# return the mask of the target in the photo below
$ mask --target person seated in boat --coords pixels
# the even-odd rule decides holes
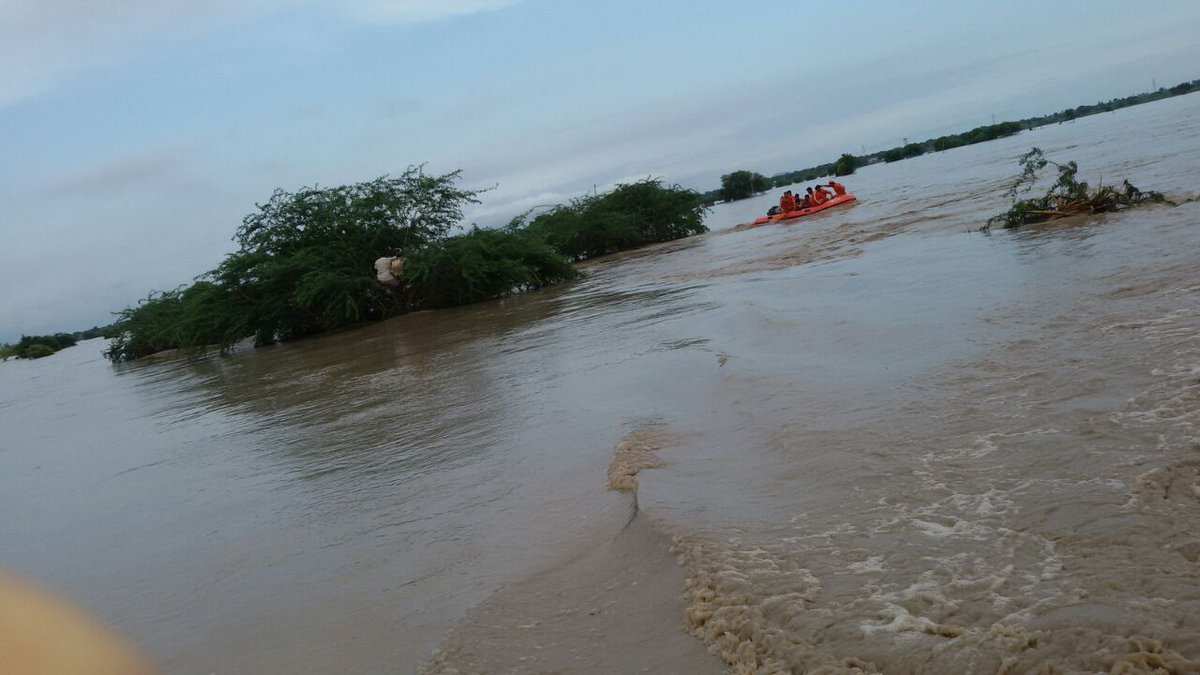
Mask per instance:
[[[817,206],[823,203],[827,198],[825,194],[820,190],[815,190],[810,186],[807,190],[812,206]]]
[[[787,190],[781,198],[780,201],[780,207],[784,213],[797,210],[797,201],[791,190]]]
[[[802,200],[799,202],[798,207],[802,209],[811,208],[813,204],[811,196],[811,187],[809,193],[804,195]]]
[[[830,180],[827,185],[834,190],[835,196],[841,196],[846,194],[846,190],[844,186],[836,181]]]

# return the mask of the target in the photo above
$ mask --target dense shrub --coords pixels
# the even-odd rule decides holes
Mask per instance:
[[[720,194],[725,201],[731,201],[748,198],[760,193],[764,192],[773,186],[773,182],[761,174],[744,170],[740,170],[720,176],[721,183]]]
[[[635,247],[645,243],[635,218],[628,214],[617,213],[597,204],[594,198],[589,197],[578,200],[567,206],[561,206],[534,219],[529,226],[529,230],[567,258],[576,261]]]
[[[28,359],[44,357],[76,344],[76,339],[72,334],[64,333],[57,333],[52,335],[29,336],[24,334],[15,345],[4,345],[3,357],[13,356]]]
[[[104,354],[112,360],[131,360],[169,349],[187,347],[180,338],[178,330],[183,318],[181,297],[183,288],[171,291],[151,293],[135,307],[125,309],[117,314],[120,331],[114,338]]]
[[[199,352],[211,347],[224,349],[241,339],[253,336],[257,345],[297,338],[364,320],[381,318],[403,310],[395,295],[373,281],[373,260],[384,255],[407,255],[438,243],[462,217],[463,206],[477,201],[478,192],[457,187],[459,172],[430,177],[419,167],[411,167],[397,178],[383,177],[367,182],[332,188],[308,187],[294,193],[278,190],[245,219],[234,237],[240,248],[189,287],[152,295],[137,306],[119,313],[118,334],[105,354],[114,361],[131,359],[170,348]]]
[[[434,177],[412,167],[402,176],[329,189],[307,188],[295,193],[279,191],[243,221],[235,236],[240,248],[190,286],[150,295],[137,306],[120,311],[107,356],[114,361],[130,360],[173,348],[196,354],[212,348],[224,350],[250,336],[257,345],[293,339],[363,321],[374,320],[416,309],[452,306],[490,299],[571,279],[579,275],[567,258],[580,259],[705,231],[702,206],[697,193],[651,180],[620,186],[606,194],[582,198],[540,217],[526,227],[522,217],[498,231],[475,228],[461,235],[447,236],[451,227],[462,219],[462,205],[475,202],[478,192],[456,188],[459,172]],[[407,259],[399,287],[385,287],[375,281],[373,261],[389,255]]]
[[[24,350],[22,358],[31,359],[35,359],[53,355],[57,350],[47,344],[32,344]]]
[[[570,260],[581,260],[652,243],[672,240],[708,231],[702,222],[706,209],[698,193],[677,186],[665,187],[659,180],[647,179],[636,183],[620,185],[609,193],[581,198],[536,217],[527,228]]]
[[[576,278],[579,274],[566,259],[545,242],[514,225],[503,229],[491,230],[475,228],[465,234],[447,238],[439,246],[426,248],[414,254],[405,267],[410,303],[414,308],[430,308],[460,305],[491,299]]]

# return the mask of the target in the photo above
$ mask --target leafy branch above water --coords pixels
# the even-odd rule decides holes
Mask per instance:
[[[1042,150],[1035,147],[1017,160],[1023,171],[1006,193],[1014,202],[1008,211],[992,217],[982,229],[987,230],[993,225],[1000,225],[1007,229],[1057,218],[1115,211],[1151,203],[1169,203],[1161,193],[1153,191],[1143,191],[1125,180],[1119,187],[1099,185],[1093,190],[1087,182],[1077,180],[1078,166],[1074,161],[1061,164],[1045,158]],[[1020,200],[1020,195],[1032,192],[1040,173],[1049,164],[1057,170],[1057,179],[1041,197]]]

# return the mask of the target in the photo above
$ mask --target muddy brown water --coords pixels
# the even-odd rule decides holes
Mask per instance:
[[[113,368],[90,341],[45,360],[0,363],[0,565],[56,588],[134,639],[170,673],[567,672],[867,672],[1200,672],[1200,202],[985,234],[971,231],[1000,209],[1019,154],[1037,144],[1053,159],[1075,159],[1088,180],[1121,181],[1186,197],[1200,191],[1200,96],[1191,95],[1022,133],[1016,137],[865,169],[844,181],[862,202],[789,224],[728,231],[765,211],[773,196],[718,207],[709,218],[713,233],[594,262],[586,280],[495,303],[419,314],[309,341],[196,362],[166,359]],[[664,439],[638,478],[637,497],[607,489],[614,446],[641,433]]]

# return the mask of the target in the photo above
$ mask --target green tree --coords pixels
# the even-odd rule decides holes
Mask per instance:
[[[858,165],[857,159],[852,154],[842,154],[835,163],[833,171],[835,176],[839,177],[853,174],[856,170]]]
[[[329,189],[307,188],[295,193],[280,190],[243,221],[234,238],[240,246],[211,271],[199,276],[192,285],[150,295],[135,307],[120,311],[107,356],[114,361],[130,360],[172,348],[196,355],[214,347],[223,350],[250,336],[259,345],[293,339],[359,322],[378,319],[407,311],[482,301],[574,278],[579,274],[569,261],[706,231],[702,217],[707,208],[698,193],[650,179],[620,186],[608,193],[581,198],[525,224],[526,215],[498,230],[475,229],[450,237],[449,231],[462,217],[462,206],[475,201],[479,192],[457,188],[458,172],[432,177],[413,167],[400,176]],[[376,283],[373,263],[378,257],[398,254],[408,260],[398,289]]]
[[[703,216],[707,209],[700,194],[677,186],[664,186],[658,179],[647,179],[636,183],[619,185],[611,192],[596,196],[586,196],[537,217],[528,226],[530,230],[563,255],[572,260],[581,260],[657,242],[667,241],[704,232]]]
[[[465,234],[448,238],[438,246],[427,247],[415,253],[406,266],[406,277],[410,279],[409,290],[417,308],[433,308],[461,305],[500,297],[576,278],[580,274],[568,261],[546,242],[520,227],[520,220],[514,220],[507,228],[491,230],[476,228]]]
[[[11,350],[11,355],[24,359],[38,358],[52,354],[62,349],[76,345],[76,340],[73,335],[65,333],[57,333],[52,335],[29,336],[24,334],[15,345],[7,345]]]
[[[771,181],[761,174],[744,170],[739,170],[722,176],[720,193],[725,201],[732,201],[747,198],[770,189],[772,185]]]
[[[397,296],[374,281],[373,261],[383,255],[408,255],[439,242],[462,217],[464,204],[476,203],[479,192],[458,188],[459,171],[440,176],[427,175],[421,167],[411,167],[398,177],[381,177],[371,181],[332,188],[309,187],[293,192],[278,190],[245,219],[233,238],[240,246],[215,269],[201,276],[193,286],[151,295],[138,306],[119,313],[118,334],[106,354],[114,360],[125,360],[172,348],[198,352],[213,346],[223,349],[250,335],[258,345],[305,336],[360,321],[381,318],[404,310]]]
[[[116,324],[120,329],[104,354],[113,361],[130,360],[150,355],[164,350],[188,347],[178,332],[183,318],[181,296],[183,288],[170,291],[153,292],[135,306],[118,312]]]
[[[24,352],[22,358],[31,359],[43,358],[54,354],[57,350],[50,346],[45,344],[38,343],[29,346]]]

